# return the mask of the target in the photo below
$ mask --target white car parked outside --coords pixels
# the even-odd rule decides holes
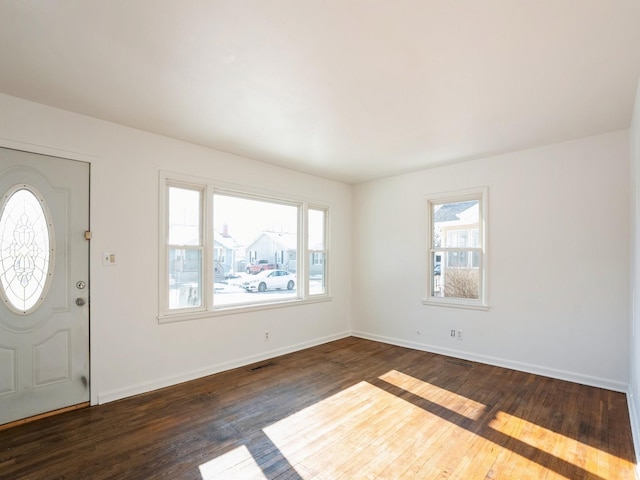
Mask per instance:
[[[290,272],[283,270],[265,270],[248,278],[247,280],[242,283],[242,287],[248,292],[264,292],[268,290],[281,289],[293,290],[295,286],[296,275]]]

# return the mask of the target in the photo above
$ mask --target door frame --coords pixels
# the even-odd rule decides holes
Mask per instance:
[[[93,203],[92,174],[93,168],[97,157],[92,155],[69,151],[49,146],[21,142],[0,137],[0,147],[36,154],[46,155],[51,157],[55,157],[66,160],[86,162],[89,166],[89,176],[88,180],[89,196],[89,229],[91,229],[91,206]],[[97,367],[97,326],[95,323],[96,313],[96,307],[91,297],[92,283],[93,285],[92,273],[95,267],[93,259],[94,258],[91,239],[89,240],[88,283],[89,290],[86,295],[90,298],[90,308],[88,309],[89,323],[89,372],[90,376],[89,385],[90,405],[93,406],[99,403],[98,391],[99,379],[97,373],[99,369]]]

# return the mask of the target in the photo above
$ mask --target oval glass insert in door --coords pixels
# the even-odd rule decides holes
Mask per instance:
[[[5,303],[13,312],[20,314],[27,314],[36,310],[46,296],[53,270],[54,257],[52,253],[54,248],[53,228],[47,206],[43,198],[34,187],[24,184],[12,186],[3,196],[0,205],[0,292]]]

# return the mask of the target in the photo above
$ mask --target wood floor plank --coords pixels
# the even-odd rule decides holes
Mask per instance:
[[[370,479],[577,479],[634,479],[635,459],[625,394],[351,337],[288,355],[101,406],[66,413],[0,431],[0,479],[122,479],[155,478],[196,480],[229,479],[327,480]]]

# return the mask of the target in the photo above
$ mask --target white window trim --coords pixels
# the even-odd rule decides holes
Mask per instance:
[[[160,256],[158,277],[159,287],[159,313],[157,317],[160,323],[166,323],[234,314],[328,301],[332,300],[329,288],[329,218],[330,205],[321,203],[315,200],[247,186],[229,183],[167,171],[160,171],[159,180],[159,252]],[[213,270],[214,266],[213,223],[210,218],[213,211],[213,194],[224,194],[251,199],[294,205],[299,207],[298,224],[298,253],[297,257],[298,294],[296,298],[262,303],[255,302],[216,307],[213,303]],[[202,306],[179,309],[169,309],[169,285],[167,280],[169,271],[167,230],[169,212],[167,191],[170,186],[198,189],[202,190],[201,225],[203,240],[203,263]],[[325,214],[325,287],[323,294],[309,294],[309,262],[308,235],[306,219],[310,208],[324,210]]]
[[[167,201],[169,188],[172,187],[196,190],[200,192],[200,226],[201,244],[197,246],[176,246],[188,250],[200,250],[202,254],[202,269],[213,268],[212,261],[213,252],[209,256],[206,246],[209,238],[213,238],[208,234],[210,223],[204,214],[207,203],[207,194],[205,186],[186,179],[166,178],[160,185],[160,213],[159,232],[160,246],[159,250],[161,258],[159,264],[160,268],[159,289],[160,294],[159,303],[159,317],[165,316],[169,311],[171,316],[177,316],[187,313],[199,313],[205,311],[209,299],[209,293],[203,289],[201,293],[201,306],[169,310],[169,286],[167,281],[169,269],[168,260],[168,253],[172,245],[169,241],[168,235],[169,211]],[[202,274],[204,280],[204,270]]]
[[[443,192],[425,196],[426,214],[426,245],[423,266],[423,288],[424,296],[421,302],[426,305],[487,311],[489,309],[488,296],[488,215],[489,193],[488,186],[450,192]],[[433,286],[433,277],[431,273],[434,269],[432,252],[434,251],[433,240],[432,204],[451,203],[480,199],[480,239],[481,243],[480,252],[480,290],[478,299],[469,299],[445,297],[436,297],[432,296]],[[479,250],[475,248],[443,248],[437,249],[444,252],[457,250],[464,251]]]

